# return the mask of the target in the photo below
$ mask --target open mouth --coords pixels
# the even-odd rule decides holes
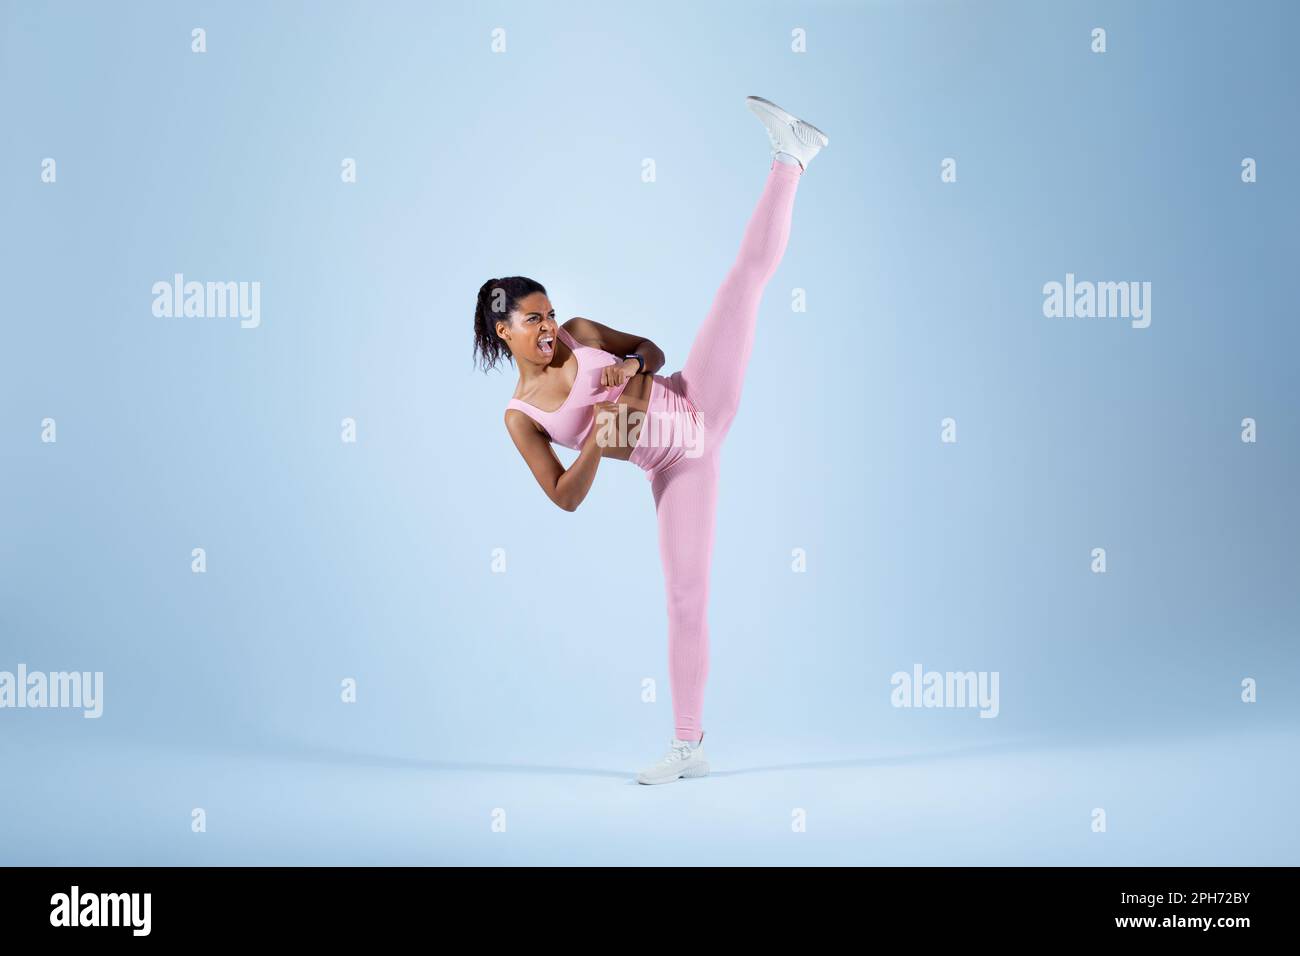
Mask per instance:
[[[538,350],[545,355],[553,355],[553,336],[543,336],[538,341]]]

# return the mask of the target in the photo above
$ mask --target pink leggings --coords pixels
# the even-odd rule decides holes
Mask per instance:
[[[773,160],[763,192],[745,230],[739,252],[692,344],[686,363],[672,378],[699,415],[703,427],[698,457],[681,457],[651,475],[667,601],[670,675],[676,737],[687,741],[701,739],[703,694],[709,668],[708,594],[718,485],[720,447],[738,410],[745,373],[752,349],[759,306],[766,285],[781,261],[789,237],[794,199],[802,168]]]

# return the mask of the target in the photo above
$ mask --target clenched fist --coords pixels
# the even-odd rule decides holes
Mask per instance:
[[[622,362],[607,366],[601,367],[601,385],[608,387],[614,387],[631,380],[637,373],[640,364],[633,359],[626,359]]]

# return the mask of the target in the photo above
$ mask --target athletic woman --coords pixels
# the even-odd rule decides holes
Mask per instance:
[[[747,97],[746,104],[766,126],[771,146],[769,176],[743,236],[738,255],[696,335],[683,368],[666,377],[659,374],[665,355],[650,341],[578,316],[561,325],[542,285],[525,277],[491,279],[480,288],[475,317],[475,348],[487,370],[505,355],[519,366],[519,382],[504,414],[505,428],[545,494],[559,507],[573,512],[589,493],[602,458],[630,461],[645,471],[655,501],[660,554],[667,598],[669,669],[676,732],[665,757],[636,776],[641,784],[658,784],[707,774],[701,719],[704,688],[709,669],[707,606],[721,447],[738,409],[761,297],[787,246],[797,185],[809,162],[829,141],[821,131],[761,97]],[[550,444],[557,443],[580,453],[566,471]]]

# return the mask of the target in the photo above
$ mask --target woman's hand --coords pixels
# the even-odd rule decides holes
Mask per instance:
[[[604,401],[592,403],[592,426],[588,434],[587,442],[596,444],[602,447],[611,447],[619,445],[617,430],[619,426],[620,408],[622,403]]]
[[[612,421],[616,423],[619,416],[620,408],[623,403],[617,402],[601,401],[592,404],[593,420],[594,427],[598,428],[607,421]]]
[[[635,359],[626,359],[620,363],[602,367],[601,372],[601,385],[608,387],[621,385],[630,380],[637,374],[640,364]]]

